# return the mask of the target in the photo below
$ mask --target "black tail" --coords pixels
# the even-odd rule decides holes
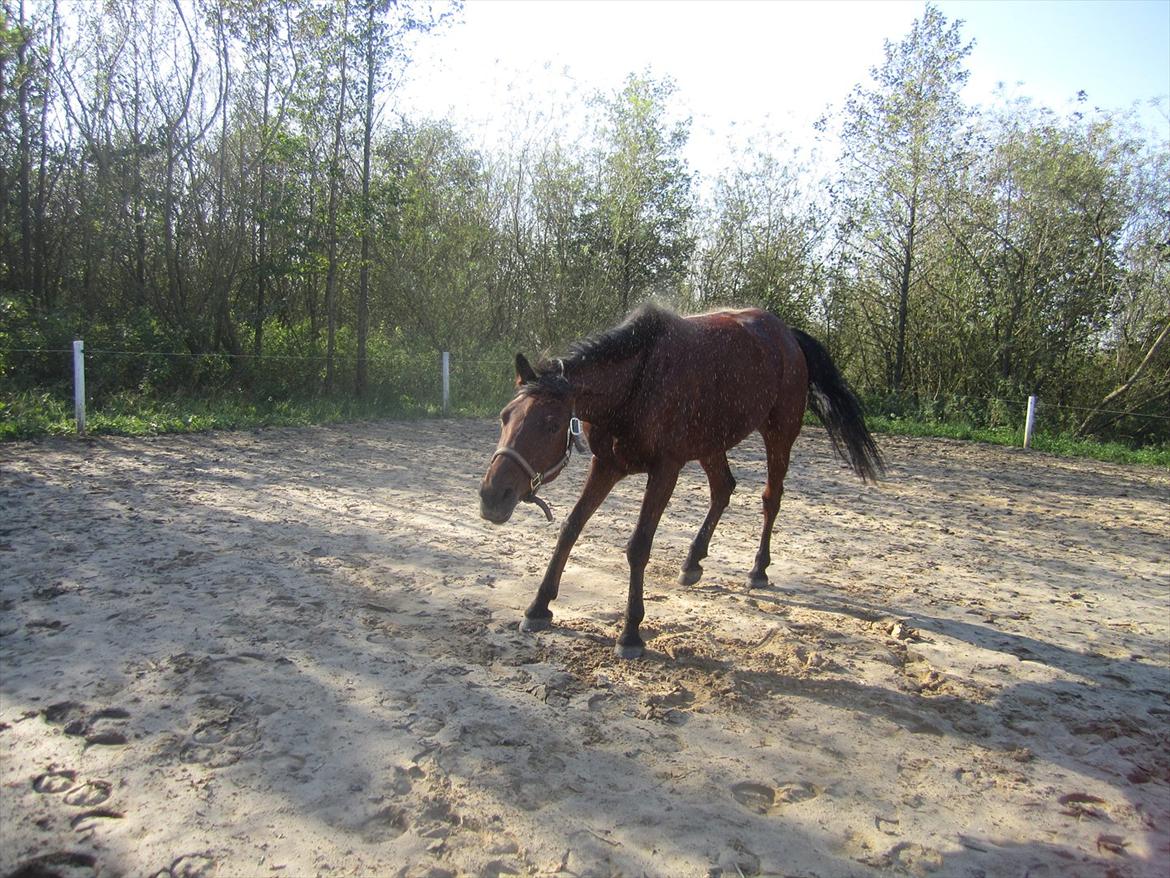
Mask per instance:
[[[809,406],[826,427],[836,452],[864,482],[876,482],[884,472],[884,461],[865,423],[861,403],[843,378],[824,347],[816,340],[802,331],[793,329],[794,334],[805,356],[808,369],[810,389]]]

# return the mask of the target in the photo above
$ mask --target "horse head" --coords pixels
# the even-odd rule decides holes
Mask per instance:
[[[574,445],[580,449],[580,422],[574,417],[571,387],[563,373],[555,370],[537,372],[522,354],[516,354],[516,396],[505,406],[500,415],[501,431],[497,448],[480,485],[481,517],[500,525],[510,518],[518,502],[533,502],[540,506],[551,521],[551,514],[547,506],[535,493],[539,487],[555,478],[567,463]]]

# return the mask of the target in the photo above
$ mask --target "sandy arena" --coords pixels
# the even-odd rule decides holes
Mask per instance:
[[[557,530],[527,505],[503,528],[478,519],[477,485],[498,436],[493,422],[449,420],[129,439],[19,443],[0,446],[0,876],[410,876],[978,876],[1152,876],[1170,875],[1170,476],[1164,470],[1121,467],[970,444],[879,437],[890,471],[880,487],[863,487],[832,455],[824,431],[808,427],[798,441],[773,544],[772,587],[749,593],[745,581],[758,541],[764,453],[757,437],[730,453],[739,487],[714,538],[701,583],[682,588],[674,578],[707,508],[706,477],[688,465],[659,529],[647,577],[646,659],[627,663],[611,655],[627,588],[624,546],[635,522],[644,477],[624,481],[592,520],[569,563],[551,631],[523,636],[516,629],[551,552]],[[585,476],[578,458],[544,493],[563,521]]]

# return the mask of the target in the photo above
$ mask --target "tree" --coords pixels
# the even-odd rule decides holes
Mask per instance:
[[[500,240],[495,222],[498,203],[490,197],[489,177],[480,157],[467,147],[449,124],[404,126],[385,143],[382,150],[394,176],[386,185],[394,200],[393,211],[376,245],[380,253],[378,285],[386,291],[387,318],[427,342],[433,351],[466,351],[493,334],[491,293],[500,263]]]
[[[1119,136],[1111,119],[1057,119],[1053,114],[1016,102],[1001,108],[985,125],[986,151],[974,168],[958,208],[946,224],[955,246],[951,261],[957,272],[969,271],[968,322],[978,330],[972,344],[982,355],[974,354],[966,366],[973,379],[985,378],[980,392],[1019,394],[1088,385],[1087,365],[1093,362],[1123,270],[1119,250],[1127,217],[1133,209],[1132,176],[1135,142]]]
[[[871,84],[855,88],[846,103],[841,131],[842,177],[838,185],[844,256],[856,290],[862,319],[872,328],[874,345],[884,360],[886,389],[897,394],[906,380],[906,354],[913,300],[925,284],[931,268],[928,259],[929,237],[936,232],[955,178],[969,159],[966,133],[969,114],[959,98],[968,76],[963,64],[973,45],[962,41],[959,22],[949,23],[936,6],[928,5],[907,36],[897,43],[886,42],[884,63],[871,70]]]
[[[544,143],[526,149],[501,172],[508,176],[498,184],[507,195],[504,232],[509,243],[506,253],[514,285],[522,292],[508,309],[517,339],[529,348],[556,347],[595,326],[599,284],[597,262],[585,228],[591,209],[594,181],[589,178],[581,156],[574,155],[562,140],[561,132],[552,132]]]
[[[47,10],[27,8],[25,0],[6,0],[0,7],[0,254],[8,271],[0,270],[0,278],[7,276],[8,288],[24,292],[39,311],[45,312],[52,306],[47,275],[48,236],[47,209],[52,187],[50,114],[52,69],[58,25],[58,9],[54,1]]]
[[[375,97],[386,83],[389,64],[396,54],[405,57],[405,39],[408,35],[431,31],[450,18],[459,9],[457,5],[437,14],[431,3],[418,4],[404,0],[362,0],[364,11],[354,37],[362,68],[364,87],[361,93],[361,127],[362,153],[360,179],[360,214],[358,230],[360,245],[356,322],[357,358],[355,376],[355,393],[359,396],[365,395],[368,378],[369,286],[373,213],[371,198],[371,173],[372,143],[375,126]]]
[[[1101,433],[1129,415],[1145,413],[1154,417],[1136,420],[1138,435],[1154,436],[1159,419],[1165,420],[1170,398],[1170,207],[1170,150],[1163,144],[1146,149],[1135,146],[1129,167],[1133,200],[1120,247],[1121,272],[1109,310],[1109,322],[1098,359],[1108,380],[1107,391],[1092,407],[1077,428],[1079,434]]]
[[[669,122],[668,104],[675,91],[674,83],[631,74],[616,95],[599,97],[601,145],[595,159],[599,183],[587,222],[588,245],[599,258],[603,274],[616,295],[602,310],[607,319],[622,315],[647,294],[675,295],[684,277],[695,242],[690,225],[693,209],[691,178],[681,154],[688,138],[689,120]]]
[[[752,148],[736,158],[735,169],[719,178],[714,191],[714,209],[695,280],[698,302],[702,307],[756,305],[770,309],[794,324],[809,324],[821,299],[822,271],[820,247],[827,218],[813,194],[813,185],[804,185],[812,176],[795,154],[786,162],[780,160],[773,149]]]

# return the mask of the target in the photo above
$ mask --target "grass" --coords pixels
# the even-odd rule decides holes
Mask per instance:
[[[408,398],[357,400],[352,398],[252,399],[240,394],[211,399],[181,396],[160,400],[146,395],[123,393],[114,397],[88,414],[88,434],[139,436],[277,426],[302,426],[395,417],[404,419],[440,415],[437,405]],[[0,397],[0,441],[74,435],[76,428],[68,393],[36,392]],[[986,427],[885,415],[871,415],[867,420],[873,433],[918,437],[945,438],[1017,447],[1022,445],[1022,427]],[[1062,434],[1036,433],[1032,446],[1037,450],[1063,456],[1088,458],[1132,465],[1152,466],[1170,469],[1170,444],[1135,449],[1121,443],[1086,440]],[[472,404],[454,409],[455,416],[484,416],[485,406]],[[815,417],[808,413],[807,423],[815,423]]]
[[[1032,449],[1061,456],[1086,458],[1124,464],[1156,466],[1170,469],[1170,444],[1133,448],[1120,442],[1105,442],[1066,435],[1037,431],[1033,436]],[[866,420],[873,433],[929,438],[946,438],[1006,446],[1022,447],[1023,442],[1023,427],[981,427],[960,423],[946,423],[871,414]]]
[[[408,400],[358,400],[353,398],[288,400],[252,399],[242,396],[227,396],[214,399],[175,397],[165,400],[122,394],[100,407],[87,412],[87,434],[92,435],[115,435],[136,436],[254,428],[264,426],[304,426],[392,417],[404,418],[437,415],[438,409]],[[77,434],[72,407],[59,396],[38,393],[21,395],[0,401],[0,441]]]

